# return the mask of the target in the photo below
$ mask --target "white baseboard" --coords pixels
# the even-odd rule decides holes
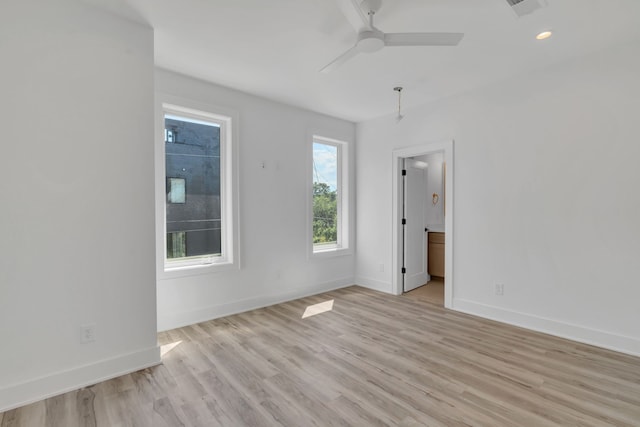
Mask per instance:
[[[630,337],[619,335],[604,331],[593,329],[519,312],[462,299],[454,299],[452,308],[457,311],[521,327],[559,337],[635,356],[640,356],[640,340]]]
[[[354,285],[354,277],[347,277],[341,279],[314,285],[304,287],[288,292],[271,295],[266,295],[203,308],[186,312],[158,314],[158,331],[164,331],[198,323],[214,319],[244,312],[309,296]]]
[[[391,283],[363,277],[356,277],[355,282],[358,285],[369,289],[386,293],[393,294],[392,289],[392,285]]]
[[[67,370],[6,387],[0,389],[0,412],[26,405],[40,400],[88,386],[161,363],[159,346],[154,347],[90,364]]]

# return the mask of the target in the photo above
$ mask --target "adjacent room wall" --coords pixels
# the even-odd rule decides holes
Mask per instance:
[[[445,194],[444,193],[443,169],[444,165],[444,153],[440,152],[416,157],[416,159],[424,162],[428,164],[425,176],[425,191],[427,195],[425,206],[425,225],[431,228],[435,231],[443,231],[445,222],[444,201]],[[434,194],[438,194],[437,198],[434,199]]]
[[[99,11],[73,0],[3,2],[0,24],[1,92],[0,113],[3,152],[0,156],[0,236],[0,411],[157,363],[154,241],[153,110],[153,31]],[[81,325],[95,324],[95,342],[80,344]]]
[[[162,70],[156,70],[156,87],[159,100],[165,95],[204,105],[214,106],[238,115],[238,155],[240,250],[240,269],[205,274],[163,275],[162,260],[158,259],[158,328],[164,330],[353,284],[355,267],[355,255],[324,258],[310,258],[308,232],[310,225],[307,211],[311,193],[310,140],[313,133],[349,142],[352,147],[355,139],[355,125],[349,122],[317,114]],[[354,153],[351,149],[350,157],[353,163]],[[157,237],[162,242],[162,232]]]
[[[453,277],[454,308],[487,317],[640,355],[640,319],[638,278],[640,274],[640,214],[638,120],[640,108],[640,69],[639,42],[634,43],[527,74],[431,105],[408,111],[397,125],[392,116],[358,124],[358,149],[357,283],[391,293],[391,169],[392,149],[454,139],[455,165],[454,238]],[[495,283],[504,284],[504,296],[495,295]],[[384,272],[375,267],[384,263]]]

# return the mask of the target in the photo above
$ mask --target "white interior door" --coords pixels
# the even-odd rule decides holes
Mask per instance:
[[[427,269],[425,221],[426,190],[425,183],[425,169],[424,163],[416,162],[411,159],[405,159],[404,194],[404,217],[405,221],[404,230],[404,273],[403,278],[404,293],[427,283],[428,279]]]

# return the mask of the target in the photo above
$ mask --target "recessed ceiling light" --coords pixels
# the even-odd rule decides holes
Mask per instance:
[[[538,40],[543,40],[548,38],[551,37],[552,33],[552,31],[550,30],[545,30],[547,31],[543,31],[537,34],[535,38]]]

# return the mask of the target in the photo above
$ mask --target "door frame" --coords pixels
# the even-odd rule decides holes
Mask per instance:
[[[402,226],[401,222],[402,214],[402,185],[401,172],[403,159],[440,152],[444,152],[444,159],[446,163],[445,174],[445,185],[443,201],[446,205],[445,218],[445,261],[444,308],[453,308],[453,240],[454,186],[454,140],[445,140],[444,141],[429,143],[421,145],[395,149],[392,153],[392,174],[393,178],[392,197],[392,293],[400,296],[403,292],[401,267],[402,263]]]

